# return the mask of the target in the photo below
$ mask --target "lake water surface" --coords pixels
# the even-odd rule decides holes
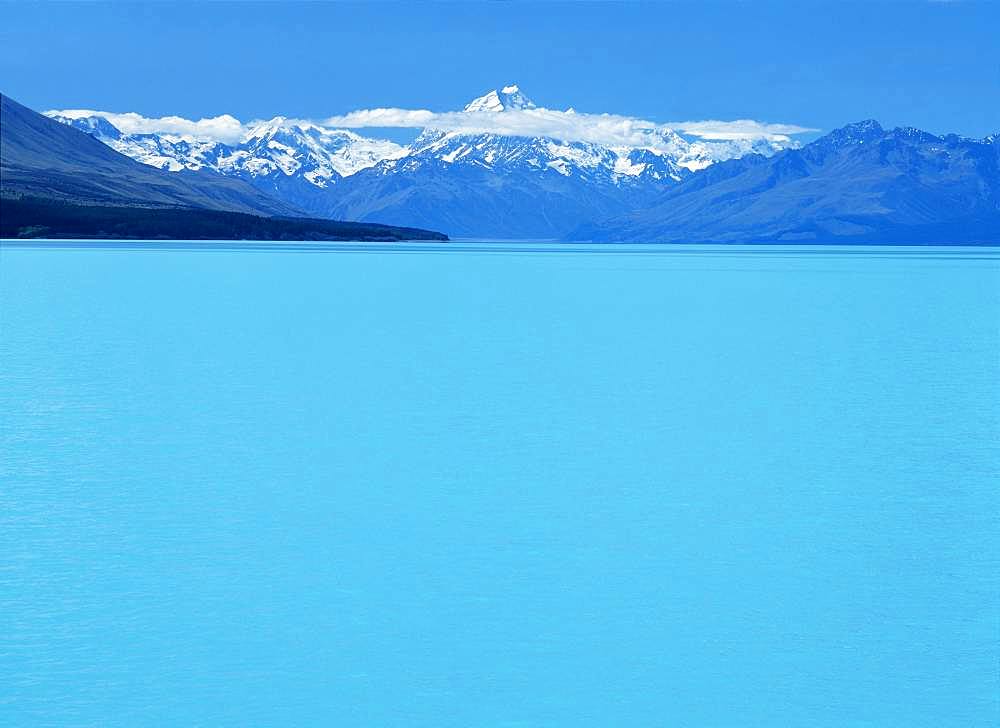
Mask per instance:
[[[976,727],[1000,722],[1000,249],[630,247],[458,244],[443,245],[69,244],[22,246],[0,245],[0,723],[14,726],[825,726]]]

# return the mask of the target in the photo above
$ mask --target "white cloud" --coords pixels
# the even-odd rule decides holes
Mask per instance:
[[[684,134],[710,140],[767,139],[774,141],[786,141],[792,136],[800,134],[819,131],[818,129],[804,127],[796,125],[767,123],[751,120],[722,121],[714,120],[701,121],[675,122],[664,125]]]
[[[750,120],[722,121],[714,120],[659,123],[622,115],[578,113],[572,110],[560,111],[541,108],[509,110],[500,113],[486,111],[436,112],[420,109],[378,108],[356,111],[315,122],[285,120],[287,124],[312,123],[335,128],[430,128],[456,132],[548,137],[563,141],[591,142],[605,145],[662,148],[671,144],[671,132],[712,141],[766,139],[785,143],[791,136],[817,130],[790,124],[773,124]],[[133,112],[117,113],[76,109],[45,112],[74,118],[97,116],[104,117],[124,133],[158,133],[229,142],[237,142],[255,123],[245,124],[232,116],[225,115],[194,121],[175,116],[148,118]]]
[[[591,114],[543,109],[509,110],[499,113],[485,111],[436,113],[431,111],[394,108],[381,108],[357,111],[323,120],[322,125],[350,128],[381,127],[425,128],[472,133],[493,133],[509,135],[550,137],[566,141],[594,142],[607,145],[660,146],[664,143],[663,135],[672,131],[709,140],[755,139],[764,138],[776,141],[787,141],[790,136],[817,130],[789,124],[770,124],[752,120],[722,121],[699,121],[658,123],[637,118],[610,114]]]
[[[192,137],[198,139],[209,139],[231,143],[239,141],[245,130],[244,125],[232,115],[223,115],[211,118],[205,118],[195,121],[176,116],[148,118],[134,112],[120,113],[76,109],[47,111],[45,115],[59,115],[69,118],[80,118],[90,116],[102,117],[106,119],[122,132],[127,134],[144,133],[156,133]]]

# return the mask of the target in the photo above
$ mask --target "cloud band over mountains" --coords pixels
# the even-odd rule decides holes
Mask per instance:
[[[381,127],[414,128],[428,128],[473,133],[493,133],[505,135],[549,137],[566,141],[592,142],[611,146],[618,145],[642,147],[662,143],[662,133],[671,131],[708,140],[723,140],[764,138],[774,141],[788,141],[791,136],[818,130],[789,124],[775,124],[749,120],[724,121],[712,120],[658,123],[622,115],[578,113],[572,110],[560,111],[541,108],[505,111],[501,113],[485,111],[437,112],[391,108],[356,111],[324,120],[322,125],[347,128]]]
[[[229,114],[195,121],[176,116],[153,118],[146,117],[134,112],[120,113],[80,109],[68,109],[66,110],[52,110],[44,112],[47,116],[57,115],[72,119],[96,116],[107,120],[124,134],[141,134],[145,133],[166,134],[231,143],[239,141],[250,125],[244,124]]]
[[[288,124],[305,123],[337,128],[428,128],[467,133],[490,133],[515,136],[547,137],[564,141],[589,142],[610,146],[661,147],[665,144],[664,133],[672,132],[709,141],[767,139],[773,141],[788,141],[793,136],[818,130],[792,124],[768,123],[752,120],[709,120],[659,123],[621,115],[578,113],[572,110],[560,111],[541,108],[507,110],[500,113],[488,111],[435,112],[421,109],[378,108],[356,111],[320,120],[287,120]],[[46,112],[73,118],[92,116],[104,117],[125,134],[146,133],[170,134],[229,143],[237,142],[255,123],[246,124],[229,115],[191,120],[176,116],[149,118],[133,112],[121,113],[73,109]]]

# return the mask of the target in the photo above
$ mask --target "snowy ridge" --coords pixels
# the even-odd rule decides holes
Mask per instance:
[[[252,180],[295,178],[322,190],[365,169],[376,167],[384,175],[400,169],[414,170],[428,164],[473,165],[497,171],[577,176],[601,184],[673,183],[716,162],[755,153],[767,156],[798,143],[754,139],[718,141],[690,140],[668,129],[659,133],[656,147],[603,146],[595,143],[426,129],[406,148],[386,140],[365,137],[350,131],[279,117],[252,124],[237,144],[201,140],[185,135],[142,133],[124,134],[102,116],[66,116],[50,111],[49,116],[91,134],[116,150],[146,164],[170,171],[207,169]],[[471,100],[463,111],[499,113],[540,108],[513,83]]]
[[[384,175],[400,169],[414,170],[428,164],[473,165],[507,173],[520,171],[540,173],[551,172],[564,176],[578,176],[592,182],[613,185],[653,183],[671,184],[714,163],[754,153],[770,156],[784,148],[797,146],[796,142],[780,142],[763,139],[722,141],[689,140],[669,129],[659,132],[656,147],[606,146],[588,142],[564,141],[541,137],[518,137],[425,129],[398,159],[381,163],[375,168]],[[511,84],[472,100],[465,107],[465,112],[488,112],[500,114],[514,110],[539,109],[537,105],[523,94],[517,85]]]
[[[326,128],[315,124],[290,121],[281,116],[254,124],[237,144],[231,145],[220,142],[199,140],[192,137],[166,134],[124,134],[103,117],[95,116],[72,118],[51,113],[50,117],[91,134],[121,153],[148,165],[171,171],[209,169],[225,175],[254,178],[282,175],[288,177],[299,176],[320,189],[377,163],[404,153],[405,148],[390,141],[364,137],[350,131]]]
[[[564,176],[576,175],[590,181],[615,184],[639,178],[678,181],[686,171],[669,157],[630,147],[610,147],[584,142],[566,142],[540,137],[521,138],[489,134],[466,135],[459,132],[437,132],[432,130],[424,133],[412,144],[405,156],[379,164],[376,168],[383,174],[390,174],[397,168],[404,167],[411,170],[427,165],[446,165],[453,166],[472,165],[503,173],[543,173],[549,170]]]

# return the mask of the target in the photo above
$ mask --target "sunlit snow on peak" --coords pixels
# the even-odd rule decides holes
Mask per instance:
[[[484,95],[473,100],[463,108],[465,112],[501,112],[505,111],[533,109],[537,108],[535,104],[521,93],[516,83],[502,87],[499,91],[493,90]]]

